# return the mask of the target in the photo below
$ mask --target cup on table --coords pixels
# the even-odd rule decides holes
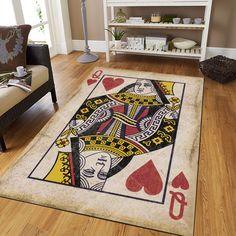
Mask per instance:
[[[183,23],[186,24],[190,24],[191,22],[191,18],[183,18]]]
[[[194,24],[202,24],[203,21],[202,18],[195,18],[194,20]]]
[[[18,66],[17,68],[16,66],[17,75],[20,76],[25,76],[26,72],[26,68],[25,68],[22,66]]]

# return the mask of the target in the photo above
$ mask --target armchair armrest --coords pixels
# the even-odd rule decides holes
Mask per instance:
[[[27,51],[26,55],[27,61],[27,65],[42,65],[47,67],[48,68],[49,76],[49,81],[54,84],[53,79],[53,75],[52,70],[50,57],[48,45],[44,44],[29,44],[27,47]]]
[[[34,44],[36,45],[32,44],[27,46],[27,64],[30,65],[43,65],[47,67],[51,66],[48,45],[40,44],[41,45]]]

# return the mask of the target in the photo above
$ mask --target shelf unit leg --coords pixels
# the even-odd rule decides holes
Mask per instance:
[[[111,19],[114,20],[115,18],[115,7],[111,7]],[[115,44],[115,40],[113,36],[112,40],[113,44]],[[113,54],[115,57],[116,53],[117,52],[112,52],[112,56]],[[111,28],[112,32],[115,28],[113,27]]]
[[[109,37],[109,33],[106,29],[105,33],[106,49],[106,61],[109,62],[110,62],[110,52]],[[103,0],[104,8],[104,28],[107,29],[108,29],[108,9],[107,4],[106,2],[108,1],[104,0]]]
[[[206,59],[206,53],[207,45],[208,35],[209,29],[210,19],[212,4],[212,0],[209,0],[208,4],[205,8],[204,21],[205,19],[205,27],[202,33],[201,48],[201,57],[200,61],[202,61]]]

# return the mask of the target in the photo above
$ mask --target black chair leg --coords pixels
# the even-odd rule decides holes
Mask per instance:
[[[6,145],[2,136],[0,136],[0,151],[4,152],[5,150],[6,152]]]
[[[57,103],[57,100],[56,91],[54,87],[51,91],[51,95],[53,103]]]

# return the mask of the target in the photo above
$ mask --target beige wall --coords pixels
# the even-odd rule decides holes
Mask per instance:
[[[217,47],[236,48],[236,0],[213,0],[213,4],[209,37],[208,46],[213,47]],[[87,2],[88,26],[88,34],[90,40],[104,40],[103,6],[102,0],[92,0]],[[188,16],[193,18],[199,16],[203,16],[203,8],[199,7],[194,9],[186,7],[187,8],[165,8],[165,7],[153,9],[154,8],[129,8],[129,12],[126,11],[127,14],[131,16],[136,16],[140,15],[148,17],[151,13],[155,12],[166,13],[174,13],[180,16]],[[72,39],[76,40],[83,39],[83,33],[81,21],[80,4],[80,0],[68,0],[69,4],[69,8],[72,31]],[[200,40],[200,36],[199,32],[193,31],[168,31],[167,33],[171,36],[181,36],[190,38],[198,41]],[[152,31],[144,32],[146,33],[151,34],[155,34],[156,31]],[[134,31],[135,33],[140,34],[145,30]],[[166,31],[158,31],[158,34],[162,34],[166,33]]]
[[[90,40],[104,40],[104,25],[103,20],[104,22],[103,11],[103,1],[101,0],[87,0],[86,2],[87,10],[88,32],[88,36]],[[81,10],[80,0],[68,0],[70,16],[72,32],[72,39],[83,39],[83,32],[81,20]]]
[[[213,3],[211,19],[211,24],[210,28],[208,45],[212,47],[236,48],[236,0],[213,0]]]

